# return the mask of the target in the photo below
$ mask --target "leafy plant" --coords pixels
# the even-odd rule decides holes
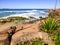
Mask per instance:
[[[46,18],[46,21],[45,19],[42,26],[42,30],[48,32],[54,30],[56,30],[58,26],[58,22],[52,18],[51,17],[47,17],[49,18]]]

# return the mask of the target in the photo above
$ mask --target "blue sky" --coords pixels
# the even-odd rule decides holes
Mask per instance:
[[[13,9],[17,8],[21,9],[22,7],[22,9],[29,8],[37,9],[38,8],[54,8],[55,6],[55,1],[57,0],[0,0],[0,8],[13,8]],[[58,0],[57,7],[58,8],[60,8],[60,0]]]

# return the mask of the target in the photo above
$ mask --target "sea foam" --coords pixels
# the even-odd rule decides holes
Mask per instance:
[[[40,16],[44,18],[48,16],[48,13],[44,12],[45,11],[35,10],[24,10],[20,11],[3,11],[3,13],[6,12],[17,12],[15,13],[17,14],[12,14],[8,16],[0,17],[3,18],[13,17],[17,17],[15,16],[20,17],[24,17],[29,18],[29,16],[32,16],[38,19],[39,19]],[[16,13],[18,12],[20,12],[20,13]],[[25,12],[26,12],[28,13],[23,13]],[[0,11],[0,13],[1,13],[1,12]],[[42,15],[43,14],[45,15]],[[22,12],[22,13],[21,13],[21,12]]]

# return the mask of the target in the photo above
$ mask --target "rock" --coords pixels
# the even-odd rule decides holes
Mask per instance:
[[[0,45],[9,45],[8,34],[7,33],[4,33],[0,34]]]

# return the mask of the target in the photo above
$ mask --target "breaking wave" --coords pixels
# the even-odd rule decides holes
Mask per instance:
[[[0,18],[5,18],[12,17],[16,16],[29,18],[29,16],[32,16],[38,19],[39,19],[40,16],[44,18],[48,16],[48,12],[46,12],[43,10],[22,10],[20,11],[0,11]]]

